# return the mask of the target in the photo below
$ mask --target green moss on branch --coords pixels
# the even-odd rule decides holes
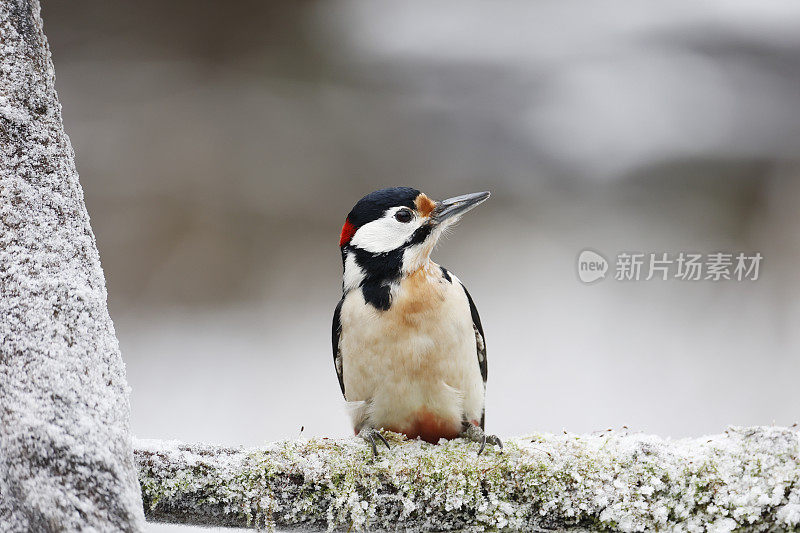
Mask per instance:
[[[137,441],[136,451],[146,515],[152,520],[213,525],[232,525],[259,528],[302,526],[316,529],[491,530],[577,527],[612,531],[800,530],[800,435],[796,429],[764,427],[756,428],[732,428],[719,436],[672,441],[646,435],[609,432],[599,435],[535,435],[508,441],[505,453],[490,450],[477,457],[475,445],[459,440],[433,445],[389,433],[392,450],[373,460],[369,448],[356,439],[317,439],[282,442],[255,449],[236,449],[153,441]]]

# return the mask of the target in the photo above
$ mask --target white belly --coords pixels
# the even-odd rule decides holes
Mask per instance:
[[[441,278],[436,264],[405,280],[392,292],[392,307],[386,311],[379,311],[365,302],[360,290],[349,291],[341,310],[342,333],[340,339],[346,399],[351,403],[353,420],[356,431],[365,424],[435,441],[440,437],[451,438],[460,433],[462,420],[479,421],[484,406],[484,389],[477,357],[476,342],[468,301],[459,281],[452,275],[452,283]]]

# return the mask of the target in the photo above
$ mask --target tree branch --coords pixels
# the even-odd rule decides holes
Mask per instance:
[[[612,431],[593,435],[536,435],[509,441],[503,454],[490,449],[477,457],[477,445],[458,440],[435,446],[386,433],[393,448],[373,461],[369,448],[357,439],[316,439],[274,443],[262,448],[249,449],[141,440],[134,445],[147,518],[156,521],[249,527],[302,526],[313,528],[447,530],[471,528],[528,530],[577,527],[623,531],[668,530],[788,530],[800,528],[800,432],[795,428],[731,428],[723,434],[710,437],[672,441],[653,436]]]

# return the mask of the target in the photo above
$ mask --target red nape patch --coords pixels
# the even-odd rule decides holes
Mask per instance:
[[[340,238],[340,247],[341,247],[349,243],[355,232],[357,228],[348,220],[346,220],[343,226]]]

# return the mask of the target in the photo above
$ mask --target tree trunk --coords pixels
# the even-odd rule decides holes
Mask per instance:
[[[78,179],[71,145],[64,131],[54,83],[54,70],[41,22],[39,0],[0,0],[0,528],[4,531],[139,531],[144,525],[139,489],[136,480],[129,429],[128,387],[114,329],[107,310],[105,282]]]
[[[318,529],[423,530],[500,529],[529,531],[576,528],[621,531],[784,531],[800,529],[800,432],[793,428],[731,428],[720,436],[672,441],[645,435],[610,431],[594,435],[537,435],[508,441],[502,454],[491,448],[478,457],[478,445],[457,440],[434,446],[388,433],[391,450],[382,449],[376,461],[368,445],[355,439],[316,439],[277,443],[255,449],[237,449],[154,441],[139,441],[134,444],[146,514],[152,520],[196,524],[270,528],[300,526]]]

